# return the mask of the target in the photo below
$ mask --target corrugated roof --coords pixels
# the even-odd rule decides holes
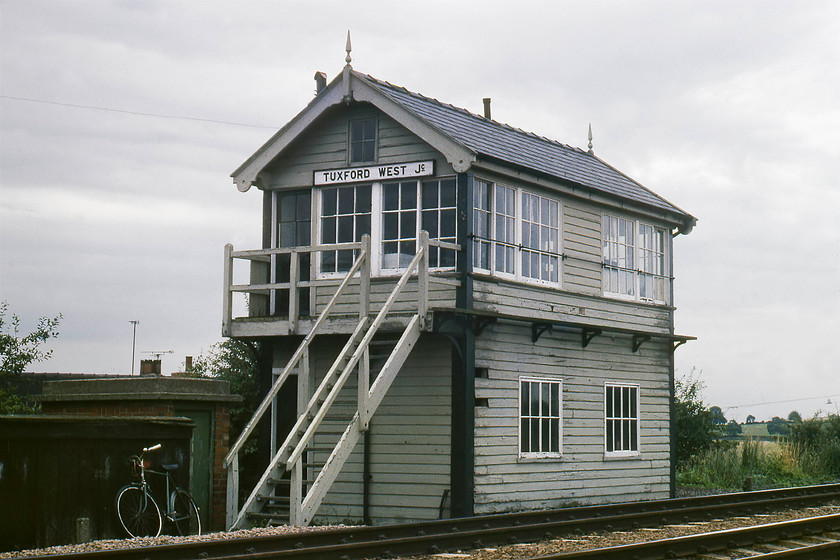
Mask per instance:
[[[392,100],[426,121],[446,135],[479,155],[522,167],[557,178],[567,180],[600,192],[683,216],[693,221],[693,217],[593,155],[574,147],[488,119],[465,110],[416,93],[365,74],[356,73]]]

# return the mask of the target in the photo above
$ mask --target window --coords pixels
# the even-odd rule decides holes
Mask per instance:
[[[603,292],[626,298],[654,302],[664,303],[666,299],[665,252],[665,229],[619,217],[605,215],[603,219]]]
[[[428,232],[430,239],[437,239],[445,242],[456,243],[456,216],[457,192],[455,179],[443,179],[445,180],[426,181],[422,182],[422,220],[420,229]],[[430,247],[429,266],[433,268],[450,268],[455,266],[456,254],[455,250],[436,247]]]
[[[605,384],[605,451],[607,455],[615,456],[636,455],[639,451],[639,386],[629,385]]]
[[[417,239],[421,230],[427,230],[430,238],[456,243],[456,182],[453,178],[425,181],[403,181],[354,186],[321,188],[320,244],[356,242],[365,234],[371,234],[374,252],[379,249],[372,262],[374,272],[391,272],[406,268],[417,252]],[[320,261],[320,273],[325,274],[345,272],[350,269],[356,256],[355,252],[350,250],[323,251]],[[455,250],[432,247],[429,254],[429,267],[438,269],[455,268],[456,254]]]
[[[361,240],[362,235],[371,233],[371,185],[324,188],[321,192],[321,206],[320,231],[322,244],[355,242]],[[323,251],[321,255],[320,269],[322,273],[346,272],[351,268],[355,257],[355,251],[349,250]]]
[[[522,196],[521,245],[522,276],[528,278],[545,282],[557,283],[559,270],[559,203],[555,200],[532,194],[523,191]]]
[[[562,381],[556,380],[522,377],[520,381],[520,390],[519,394],[520,410],[519,453],[520,457],[560,457],[562,449]]]
[[[311,228],[311,191],[274,192],[277,229],[274,242],[276,247],[310,246]],[[286,254],[273,255],[272,261],[274,281],[280,283],[290,282],[291,255]],[[289,290],[273,290],[273,314],[278,315],[286,315],[289,309]],[[310,253],[301,253],[299,262],[298,273],[300,281],[310,281]],[[300,315],[309,315],[309,288],[299,288],[298,293],[298,311]]]
[[[560,284],[560,201],[522,190],[491,183],[477,179],[474,183],[473,202],[473,267],[501,277],[555,284]]]
[[[349,163],[367,163],[374,162],[376,158],[376,141],[377,123],[376,119],[363,119],[359,120],[352,120],[349,124]]]

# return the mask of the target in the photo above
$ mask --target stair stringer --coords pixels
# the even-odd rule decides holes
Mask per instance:
[[[370,419],[377,409],[419,338],[421,332],[419,315],[414,315],[410,321],[394,349],[371,386],[368,396],[357,411],[341,437],[300,505],[300,512],[291,512],[291,525],[306,526],[310,523],[360,438],[368,421],[363,422],[363,418]],[[295,466],[287,465],[290,471]]]

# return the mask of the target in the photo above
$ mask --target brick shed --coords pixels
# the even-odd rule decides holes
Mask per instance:
[[[210,530],[223,529],[226,493],[226,475],[223,464],[229,443],[230,404],[241,401],[241,397],[229,393],[229,383],[222,380],[156,376],[54,381],[45,382],[41,399],[43,413],[50,414],[113,417],[181,417],[190,419],[194,424],[191,446],[190,477],[190,490],[202,512],[202,525]],[[149,441],[148,446],[158,442]]]

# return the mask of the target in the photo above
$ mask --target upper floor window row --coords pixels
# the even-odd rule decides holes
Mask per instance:
[[[513,188],[477,179],[474,184],[473,205],[473,268],[513,279],[558,285],[560,281],[560,264],[562,257],[560,250],[560,202],[522,189]]]
[[[350,120],[348,133],[349,161],[350,164],[363,163],[372,163],[376,161],[377,134],[377,121],[374,117],[368,119]]]
[[[626,298],[661,303],[665,303],[669,277],[665,274],[666,257],[665,244],[665,230],[649,224],[614,216],[603,215],[603,287],[604,293]]]
[[[417,241],[421,230],[428,231],[430,239],[456,243],[456,182],[454,178],[422,181],[417,180],[322,188],[320,194],[319,234],[321,244],[358,242],[364,234],[371,234],[373,271],[384,272],[403,270],[418,252]],[[323,251],[319,264],[321,273],[341,273],[350,269],[355,258],[355,250]],[[429,266],[438,269],[451,269],[455,267],[455,250],[430,247]]]

